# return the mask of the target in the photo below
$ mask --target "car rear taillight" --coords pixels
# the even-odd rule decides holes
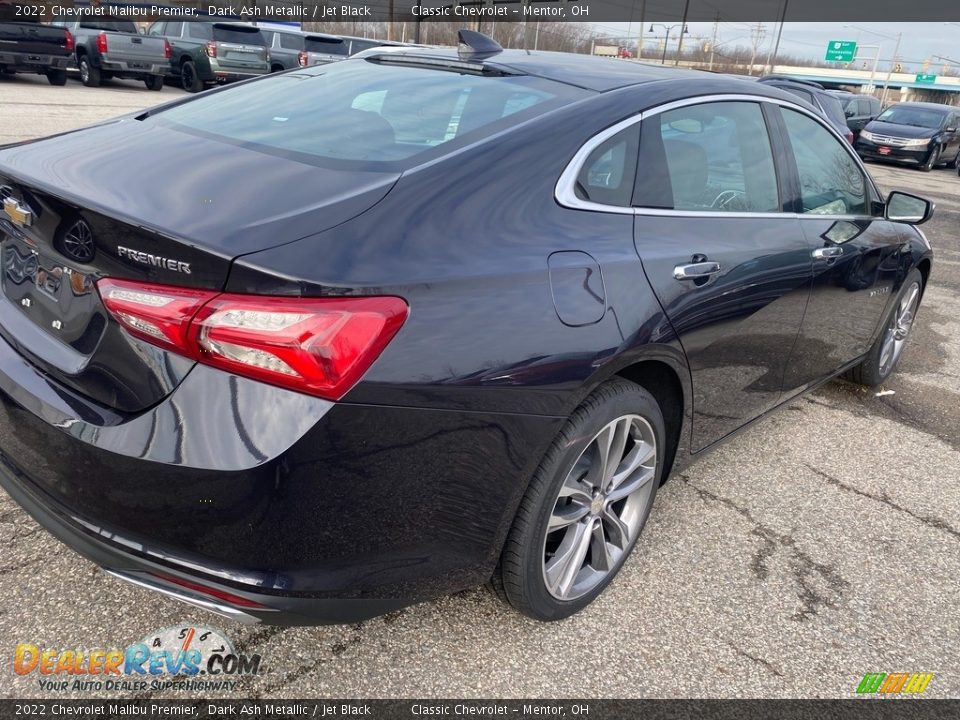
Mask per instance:
[[[105,32],[102,32],[97,35],[96,46],[98,53],[104,54],[108,52],[107,36]]]
[[[852,145],[854,142],[854,136],[853,132],[848,130],[846,134],[846,138],[848,142]]]
[[[69,52],[73,52],[75,48],[75,42],[74,37],[69,30],[65,30],[66,35],[65,40],[65,50]]]
[[[97,283],[105,307],[128,332],[146,341],[234,374],[338,401],[365,373],[404,323],[409,309],[404,299],[393,297],[292,298],[229,294],[109,279]]]
[[[164,38],[164,55],[167,60],[172,59],[173,54],[172,47],[168,40]]]
[[[217,58],[217,45],[216,41],[208,41],[205,46],[205,50],[208,57]]]
[[[298,62],[299,66],[304,67],[308,66],[309,59],[308,55],[306,51],[300,51],[298,54]]]

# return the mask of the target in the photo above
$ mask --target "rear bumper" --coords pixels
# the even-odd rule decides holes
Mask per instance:
[[[99,66],[101,70],[119,75],[135,76],[164,75],[169,71],[169,60],[140,60],[120,58],[115,58],[105,55],[99,58]]]
[[[18,72],[22,72],[43,74],[50,70],[66,69],[70,58],[66,56],[52,56],[15,52],[0,52],[0,66]]]
[[[50,532],[106,569],[242,621],[296,624],[351,622],[482,583],[489,578],[526,483],[563,420],[553,417],[329,403],[197,365],[166,399],[142,414],[123,416],[102,409],[38,372],[0,337],[0,485]],[[250,601],[239,604],[217,600],[225,593]],[[192,582],[192,591],[168,578]]]

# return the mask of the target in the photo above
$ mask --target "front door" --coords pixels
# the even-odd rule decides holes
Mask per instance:
[[[645,272],[687,355],[693,383],[693,449],[698,450],[730,433],[772,407],[780,400],[783,373],[800,328],[809,292],[812,258],[796,216],[785,212],[764,109],[769,103],[742,101],[695,103],[643,118],[641,125],[640,155],[634,205],[638,207],[634,230],[635,244]]]
[[[796,202],[802,228],[813,260],[813,286],[798,341],[784,378],[785,393],[794,394],[829,376],[868,351],[903,272],[902,253],[906,246],[897,225],[882,218],[880,199],[846,144],[810,115],[784,107],[779,110],[782,117],[783,143],[795,164]]]

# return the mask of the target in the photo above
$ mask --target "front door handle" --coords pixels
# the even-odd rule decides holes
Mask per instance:
[[[701,262],[675,266],[674,271],[674,278],[678,280],[688,280],[708,277],[716,274],[720,272],[721,268],[720,264],[716,262],[705,261]]]
[[[818,248],[812,251],[813,258],[818,259],[822,259],[840,257],[843,253],[843,248],[838,246],[830,246]]]

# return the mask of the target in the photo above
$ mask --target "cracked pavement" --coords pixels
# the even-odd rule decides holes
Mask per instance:
[[[937,253],[933,276],[898,373],[882,388],[895,394],[882,395],[836,380],[749,429],[662,487],[639,547],[607,592],[586,611],[562,623],[537,624],[506,609],[481,587],[353,626],[287,629],[239,626],[108,577],[43,531],[2,492],[0,500],[0,696],[43,697],[35,676],[17,678],[12,671],[13,648],[19,641],[60,648],[123,647],[158,628],[195,621],[221,628],[245,651],[262,654],[264,674],[239,681],[240,694],[261,697],[793,697],[850,697],[865,672],[933,672],[926,696],[960,697],[960,614],[957,610],[960,540],[960,177],[947,169],[924,174],[911,169],[869,165],[882,188],[900,187],[934,198],[938,215],[924,228]],[[0,78],[0,141],[53,132],[175,96],[175,90],[149,94],[130,82],[92,91],[71,80],[66,88],[49,88],[43,78]]]

